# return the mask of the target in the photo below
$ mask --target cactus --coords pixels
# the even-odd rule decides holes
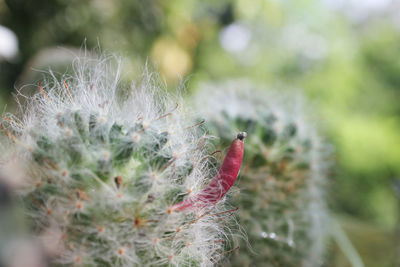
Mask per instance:
[[[258,90],[252,90],[254,86],[244,81],[233,81],[227,83],[203,86],[195,98],[200,115],[206,119],[206,129],[219,138],[218,143],[224,147],[234,132],[246,130],[248,135],[242,169],[239,179],[240,194],[236,197],[237,201],[239,222],[244,228],[248,236],[248,240],[241,239],[240,249],[231,260],[229,266],[322,266],[324,239],[324,221],[327,215],[324,200],[324,192],[327,152],[326,147],[305,114],[299,97],[289,96],[285,99],[281,94]]]
[[[119,68],[114,61],[102,58],[77,58],[74,64],[75,73],[60,81],[53,76],[38,86],[38,93],[27,100],[27,107],[21,118],[10,114],[3,115],[2,129],[12,142],[5,156],[18,161],[26,177],[18,193],[24,201],[25,208],[32,219],[34,231],[40,236],[51,237],[54,251],[53,263],[59,265],[108,266],[210,266],[220,261],[227,252],[228,246],[226,229],[232,217],[222,199],[215,205],[196,207],[183,211],[171,212],[170,207],[189,196],[200,192],[217,172],[206,153],[207,135],[199,133],[199,127],[186,116],[179,97],[173,97],[164,91],[155,76],[146,71],[141,82],[137,83],[129,90],[125,90],[118,79]]]

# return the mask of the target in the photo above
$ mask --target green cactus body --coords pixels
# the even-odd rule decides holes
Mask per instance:
[[[223,148],[236,131],[247,131],[246,148],[242,169],[238,179],[240,192],[235,198],[239,209],[239,221],[248,235],[248,240],[241,240],[240,248],[231,260],[229,266],[322,266],[324,230],[323,226],[326,216],[323,192],[326,164],[320,139],[312,127],[303,117],[303,112],[296,102],[286,103],[287,99],[264,91],[254,90],[247,82],[235,81],[235,82],[208,86],[195,98],[202,116],[206,118],[206,128],[213,135],[219,137],[218,141]]]
[[[40,88],[42,93],[34,96],[22,120],[18,120],[11,115],[6,115],[3,123],[6,132],[16,144],[8,155],[16,157],[27,175],[20,192],[27,209],[33,220],[35,229],[39,236],[51,232],[51,239],[56,240],[57,248],[52,258],[55,264],[89,266],[210,266],[219,261],[225,254],[225,226],[227,216],[218,215],[219,210],[225,210],[223,200],[214,207],[208,207],[181,212],[168,212],[168,208],[189,195],[200,191],[217,171],[205,159],[204,143],[205,137],[198,134],[198,129],[189,126],[194,123],[185,119],[181,107],[171,112],[176,104],[176,99],[166,95],[149,74],[145,74],[143,81],[126,94],[118,90],[117,74],[108,60],[78,59],[75,76],[67,78],[66,84],[56,81],[45,83]]]

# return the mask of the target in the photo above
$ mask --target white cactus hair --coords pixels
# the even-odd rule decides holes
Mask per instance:
[[[292,221],[291,215],[273,214],[272,210],[260,208],[268,205],[268,198],[275,194],[273,184],[268,181],[269,170],[262,167],[254,173],[246,173],[247,168],[252,168],[248,161],[244,160],[241,174],[248,177],[244,181],[240,174],[238,186],[248,188],[256,185],[256,180],[261,181],[262,187],[252,191],[249,196],[254,202],[254,211],[253,215],[240,205],[238,217],[241,224],[243,218],[247,218],[251,225],[242,225],[249,235],[249,242],[257,254],[253,254],[252,249],[248,249],[248,258],[242,262],[235,258],[232,260],[238,265],[243,264],[258,265],[257,259],[262,261],[263,252],[254,247],[254,242],[261,242],[251,238],[259,235],[261,239],[271,238],[293,248],[299,247],[302,252],[302,258],[294,258],[286,262],[262,262],[267,266],[274,266],[279,263],[283,266],[321,266],[325,250],[328,232],[326,228],[328,216],[325,194],[327,182],[327,174],[331,165],[332,148],[320,137],[321,122],[308,102],[304,98],[300,90],[280,91],[265,88],[265,85],[259,85],[244,79],[235,79],[229,81],[199,84],[199,89],[192,102],[201,116],[211,123],[211,133],[225,139],[235,132],[248,130],[237,126],[233,121],[238,118],[246,120],[250,119],[254,122],[265,126],[260,113],[272,114],[276,119],[274,131],[278,137],[283,134],[285,125],[292,123],[296,126],[296,136],[288,142],[295,147],[300,147],[304,140],[310,140],[312,146],[308,153],[296,152],[295,157],[299,161],[303,157],[305,162],[309,163],[309,170],[305,177],[306,184],[297,198],[297,206],[286,208],[297,218],[301,218],[301,224],[307,221],[304,231],[308,237],[310,247],[301,248],[303,240],[291,236],[291,231],[278,230],[278,225],[282,225],[282,220],[287,220],[286,225],[294,224],[293,228],[301,228],[305,226],[296,226],[297,221]],[[269,162],[282,157],[282,146],[279,142],[267,147],[257,133],[248,134],[246,150],[247,155],[261,149]],[[270,255],[280,251],[278,249],[274,251],[264,243],[257,248],[264,247],[267,255],[282,259],[290,259],[289,253],[282,250],[280,255]],[[268,216],[268,220],[263,216],[262,212],[272,212]],[[275,183],[285,183],[285,181],[276,181]],[[251,230],[257,234],[250,234]],[[241,250],[238,255],[243,255]],[[292,182],[293,178],[288,181]]]
[[[153,266],[158,265],[189,266],[212,266],[221,260],[226,253],[231,216],[222,212],[228,210],[223,199],[215,206],[181,212],[168,213],[168,207],[180,199],[200,191],[217,171],[208,161],[205,147],[208,137],[203,133],[199,134],[198,127],[189,127],[197,123],[188,117],[180,96],[167,93],[157,75],[145,70],[141,82],[132,84],[132,88],[122,88],[119,78],[120,64],[113,56],[90,56],[78,57],[73,64],[73,74],[64,76],[60,81],[50,72],[49,79],[39,85],[38,93],[30,97],[19,92],[19,97],[27,99],[20,106],[22,115],[5,114],[1,123],[3,129],[13,143],[3,158],[8,161],[17,161],[26,174],[18,192],[23,199],[40,235],[56,239],[60,245],[53,262],[70,265],[88,265],[103,264],[117,266]],[[150,144],[146,149],[145,155],[152,155],[148,161],[129,158],[123,164],[108,168],[104,179],[97,173],[96,166],[107,166],[108,159],[121,151],[113,152],[108,135],[114,125],[118,126],[119,142],[143,142]],[[106,138],[101,134],[83,142],[83,137],[79,137],[76,114],[84,124],[85,135],[90,135],[90,125],[92,118],[96,123],[91,130],[95,133],[103,131],[108,134]],[[187,165],[191,164],[191,171],[179,178],[176,173]],[[64,143],[76,152],[78,160],[64,151]],[[149,161],[168,156],[167,163],[153,164]],[[141,128],[130,133],[130,127],[139,124]],[[44,144],[38,144],[44,135]],[[167,141],[159,141],[167,135]],[[99,159],[106,163],[98,165]]]

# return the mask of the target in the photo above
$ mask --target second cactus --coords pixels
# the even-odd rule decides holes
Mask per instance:
[[[241,239],[240,248],[228,265],[243,266],[321,266],[324,252],[324,226],[327,215],[324,199],[324,188],[326,181],[327,160],[329,153],[311,122],[307,117],[301,98],[291,95],[284,96],[280,93],[276,93],[260,90],[255,86],[244,81],[233,81],[220,84],[204,84],[195,99],[200,115],[206,118],[206,128],[213,135],[217,136],[217,147],[225,147],[234,132],[245,130],[247,134],[245,156],[238,184],[240,192],[234,199],[239,209],[238,214],[239,220],[247,234],[249,240]]]

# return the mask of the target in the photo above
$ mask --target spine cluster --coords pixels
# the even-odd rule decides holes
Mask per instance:
[[[243,266],[321,266],[324,249],[324,222],[326,215],[323,190],[325,182],[327,165],[327,151],[315,129],[305,115],[301,99],[291,95],[286,98],[280,94],[258,90],[245,81],[234,81],[229,83],[209,85],[204,85],[195,99],[198,106],[199,114],[205,117],[207,130],[213,135],[217,136],[218,146],[224,147],[229,141],[229,136],[238,131],[246,130],[248,134],[242,168],[239,177],[240,194],[236,196],[239,220],[248,236],[248,240],[241,240],[240,248],[228,265]]]
[[[8,113],[3,116],[1,127],[12,143],[6,156],[18,162],[24,173],[24,178],[19,191],[33,223],[35,232],[47,243],[51,238],[53,263],[64,265],[103,266],[210,266],[218,262],[227,252],[226,236],[227,218],[233,218],[226,211],[223,201],[181,211],[171,212],[171,207],[203,189],[217,172],[206,153],[207,137],[199,132],[195,122],[185,118],[179,98],[168,95],[160,86],[151,74],[145,73],[142,81],[125,91],[118,80],[118,67],[106,58],[92,59],[77,59],[74,66],[75,74],[60,80],[53,77],[38,86],[38,93],[28,99],[21,107],[27,106],[20,117]]]

